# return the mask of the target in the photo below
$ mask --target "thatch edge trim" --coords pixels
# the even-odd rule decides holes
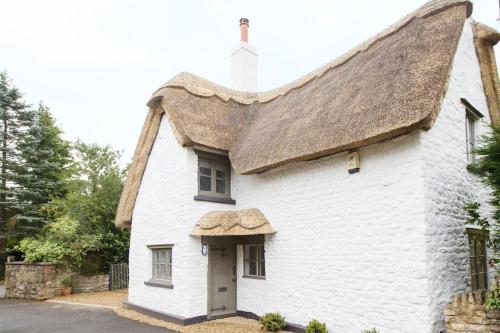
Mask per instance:
[[[132,220],[132,216],[139,189],[149,158],[150,154],[158,133],[163,113],[157,106],[152,106],[149,110],[137,144],[132,163],[129,170],[119,202],[115,219],[115,223],[117,227],[124,228],[130,227]]]
[[[483,88],[487,103],[492,124],[496,125],[500,125],[500,85],[495,56],[494,47],[500,40],[500,34],[493,28],[477,22],[473,22],[474,43],[477,57],[479,61],[481,77]]]

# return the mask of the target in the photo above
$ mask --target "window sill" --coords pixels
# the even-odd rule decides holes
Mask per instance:
[[[266,279],[265,276],[255,276],[243,275],[242,278],[251,279],[264,280]]]
[[[173,289],[174,287],[175,286],[167,281],[153,280],[148,280],[150,281],[145,281],[144,284],[148,286],[160,287],[162,288]]]
[[[194,195],[194,200],[199,201],[203,201],[219,203],[232,204],[236,204],[236,201],[231,198],[217,197],[208,196],[204,195],[196,195],[195,197]]]
[[[475,173],[476,162],[467,162],[466,168],[469,172],[474,173]]]

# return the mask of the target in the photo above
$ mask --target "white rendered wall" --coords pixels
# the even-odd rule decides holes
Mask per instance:
[[[443,309],[453,295],[470,287],[470,273],[468,243],[465,227],[466,217],[463,210],[465,204],[472,201],[480,201],[484,206],[488,199],[487,191],[467,169],[465,122],[465,108],[459,98],[465,98],[485,116],[476,127],[477,139],[488,130],[489,114],[481,80],[479,64],[473,43],[473,35],[469,19],[465,25],[453,65],[448,89],[442,104],[442,108],[432,129],[428,131],[423,131],[421,136],[424,165],[425,207],[426,213],[427,274],[429,278],[430,307],[429,314],[434,324],[433,332],[437,332],[444,327]]]
[[[180,147],[164,117],[145,172],[134,211],[130,257],[130,273],[129,302],[187,318],[207,314],[207,257],[200,255],[200,238],[188,236],[191,229],[202,215],[209,211],[259,208],[277,231],[276,235],[266,238],[266,280],[242,279],[241,246],[238,255],[238,309],[259,314],[279,310],[290,322],[305,325],[312,317],[324,322],[336,333],[359,333],[363,328],[378,327],[383,333],[433,333],[440,324],[442,307],[452,294],[466,287],[468,265],[463,224],[464,217],[459,208],[467,191],[476,188],[465,168],[464,116],[459,97],[465,97],[481,111],[487,113],[470,33],[467,26],[453,69],[450,85],[441,113],[430,131],[420,131],[361,149],[361,172],[350,176],[346,171],[345,154],[279,168],[259,175],[243,176],[232,174],[232,195],[237,203],[233,205],[194,201],[193,196],[197,194],[197,156],[191,149]],[[151,255],[146,245],[173,243],[173,290],[143,285],[151,276]]]
[[[261,314],[271,311],[281,311],[289,322],[305,325],[313,317],[326,322],[336,332],[358,332],[363,328],[376,326],[388,333],[399,332],[401,320],[409,325],[409,332],[424,332],[428,303],[425,256],[424,211],[421,159],[418,132],[361,150],[361,173],[349,175],[346,169],[345,154],[314,161],[292,165],[259,175],[240,176],[233,173],[232,190],[236,205],[194,201],[193,197],[197,192],[197,156],[192,150],[183,148],[176,142],[168,123],[164,117],[145,172],[134,211],[130,257],[129,302],[183,317],[207,315],[207,257],[200,255],[200,238],[188,236],[196,221],[207,211],[241,209],[256,207],[261,209],[278,232],[266,240],[266,280],[242,279],[241,247],[239,251],[238,294],[238,309]],[[143,285],[151,276],[151,255],[146,245],[173,243],[173,290]]]
[[[376,326],[383,332],[392,333],[401,332],[401,323],[405,323],[408,332],[422,333],[428,327],[425,315],[428,302],[425,259],[424,212],[421,159],[417,135],[409,135],[361,150],[361,172],[350,176],[346,171],[346,154],[283,168],[260,175],[238,177],[233,181],[238,209],[259,207],[278,232],[266,240],[266,280],[242,279],[241,248],[239,254],[238,309],[260,314],[279,310],[290,322],[305,325],[313,318],[326,322],[330,329],[339,333],[359,333],[362,329]]]

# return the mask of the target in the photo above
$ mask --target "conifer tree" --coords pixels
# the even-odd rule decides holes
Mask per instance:
[[[62,198],[65,193],[66,168],[69,163],[70,144],[61,137],[62,131],[56,124],[48,108],[40,104],[38,110],[32,113],[31,126],[19,136],[17,146],[20,158],[20,162],[13,176],[13,181],[16,185],[14,192],[16,199],[13,209],[16,213],[16,233],[23,236],[35,234],[47,221],[48,217],[42,207],[53,198]]]
[[[3,238],[0,242],[0,276],[3,276],[3,266],[7,232],[12,225],[16,214],[13,208],[15,204],[15,197],[13,189],[14,185],[12,178],[15,171],[19,166],[19,152],[17,148],[17,139],[22,132],[29,126],[32,114],[27,105],[22,99],[22,94],[12,84],[6,73],[0,71],[0,237]]]

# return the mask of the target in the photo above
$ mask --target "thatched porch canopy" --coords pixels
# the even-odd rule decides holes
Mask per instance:
[[[273,234],[276,232],[272,227],[269,222],[259,209],[253,208],[255,209],[251,209],[236,211],[211,211],[204,215],[194,227],[190,234],[194,236],[243,236],[269,234]]]

